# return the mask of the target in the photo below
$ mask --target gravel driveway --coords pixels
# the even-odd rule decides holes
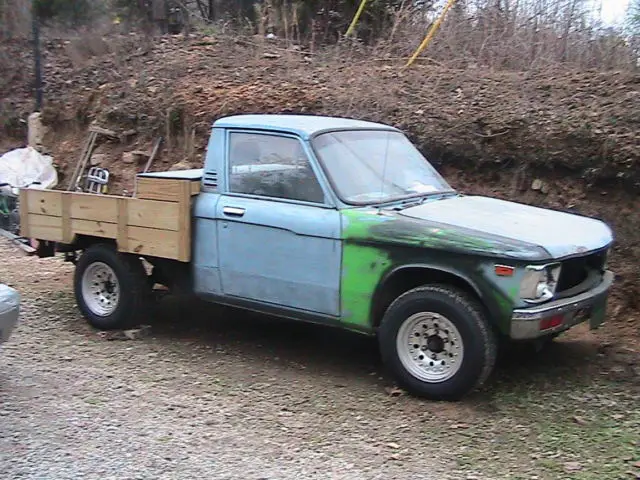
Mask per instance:
[[[92,330],[78,314],[72,293],[73,266],[60,260],[29,257],[0,237],[0,281],[19,289],[23,298],[22,320],[10,341],[0,348],[0,479],[84,479],[346,479],[477,480],[481,479],[578,480],[640,478],[640,351],[627,341],[603,341],[598,335],[615,333],[616,323],[597,334],[578,329],[539,355],[504,357],[486,389],[459,403],[426,402],[404,395],[383,378],[374,340],[332,329],[262,317],[186,299],[166,298],[159,304],[147,335],[133,340],[113,338]]]
[[[363,478],[442,479],[450,451],[430,433],[433,405],[389,391],[390,385],[380,378],[375,344],[369,339],[324,328],[258,318],[234,310],[200,305],[188,299],[165,299],[148,336],[134,340],[108,340],[88,327],[75,309],[71,287],[73,267],[59,260],[27,257],[3,239],[0,244],[0,280],[18,289],[23,297],[22,319],[10,342],[0,349],[0,474],[1,478],[76,479],[218,478],[233,479]]]

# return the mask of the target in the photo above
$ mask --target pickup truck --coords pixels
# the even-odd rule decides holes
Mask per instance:
[[[494,367],[498,346],[504,341],[545,341],[583,321],[597,329],[603,322],[613,275],[607,268],[607,256],[614,237],[609,227],[596,219],[481,196],[465,195],[454,190],[400,130],[386,125],[349,119],[306,115],[238,115],[219,119],[213,124],[203,169],[138,174],[135,198],[26,188],[21,191],[20,208],[22,235],[37,240],[41,258],[61,252],[75,264],[75,295],[80,312],[97,329],[123,329],[140,322],[147,314],[152,285],[163,284],[172,292],[188,292],[210,301],[297,320],[330,325],[377,337],[383,362],[400,387],[417,396],[456,401],[486,381]]]

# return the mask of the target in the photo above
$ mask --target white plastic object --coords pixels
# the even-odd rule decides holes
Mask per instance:
[[[52,157],[40,154],[38,151],[31,147],[16,149],[0,156],[0,184],[5,183],[9,184],[12,188],[13,192],[17,194],[19,188],[30,187],[33,183],[35,188],[44,188],[48,189],[53,188],[58,184],[58,177],[57,172],[53,165]]]

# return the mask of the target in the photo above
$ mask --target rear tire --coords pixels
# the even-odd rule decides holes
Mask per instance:
[[[148,279],[141,260],[134,256],[117,252],[113,245],[105,244],[95,244],[84,251],[77,263],[74,276],[74,291],[77,304],[82,314],[93,327],[102,330],[108,330],[129,328],[142,322],[148,313],[150,294]]]
[[[485,318],[483,309],[477,301],[461,290],[445,285],[429,285],[410,290],[396,299],[386,311],[378,333],[381,353],[383,361],[398,384],[412,394],[434,400],[458,400],[485,382],[494,368],[497,351],[496,339]]]

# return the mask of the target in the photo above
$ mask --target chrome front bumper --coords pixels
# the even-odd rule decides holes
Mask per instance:
[[[17,291],[5,285],[0,284],[0,344],[5,343],[9,338],[18,321],[20,306],[20,296]]]
[[[608,293],[613,283],[614,275],[611,271],[606,271],[603,276],[602,281],[595,287],[579,295],[550,302],[539,306],[514,310],[512,317],[510,337],[515,340],[529,340],[564,331],[578,324],[589,320],[591,329],[597,328],[604,322]],[[541,322],[552,318],[561,323],[550,328],[541,329]]]

